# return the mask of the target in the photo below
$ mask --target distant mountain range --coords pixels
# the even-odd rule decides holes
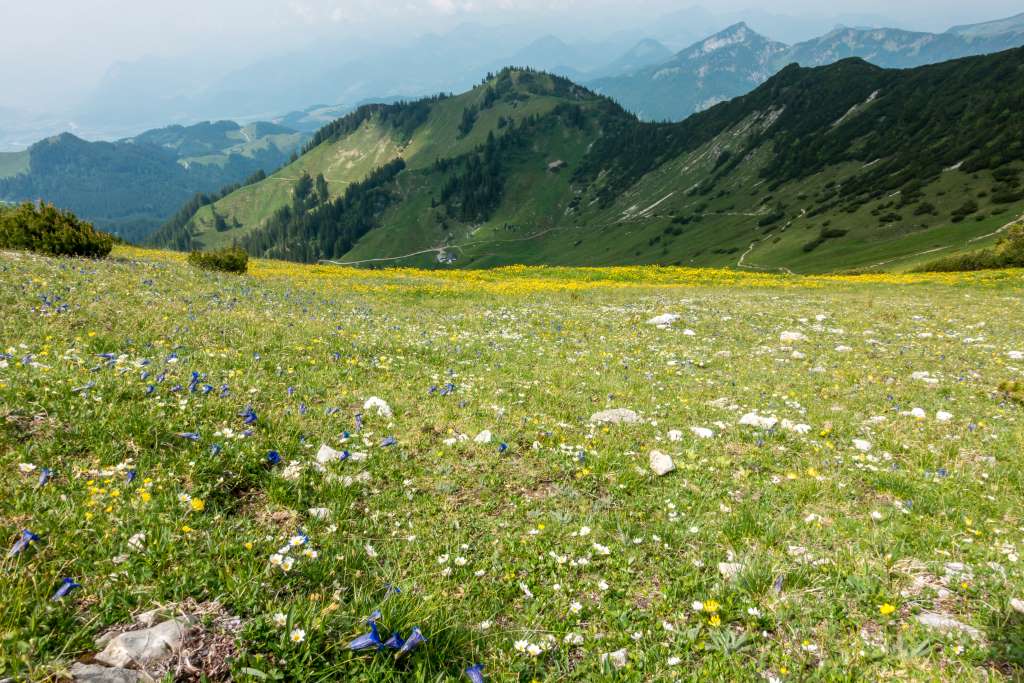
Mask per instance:
[[[364,106],[317,132],[301,157],[269,177],[207,204],[191,204],[150,239],[152,244],[183,249],[239,244],[255,255],[295,260],[439,267],[483,267],[515,263],[607,265],[637,263],[684,264],[809,272],[905,267],[937,253],[954,253],[991,242],[1024,208],[1024,48],[904,70],[884,69],[854,57],[814,69],[789,65],[746,95],[715,105],[676,124],[643,123],[610,100],[562,77],[520,69],[505,69],[468,92],[407,103]],[[710,45],[709,55],[750,39]]]
[[[820,37],[790,46],[766,38],[741,22],[690,46],[664,61],[620,75],[586,81],[588,86],[615,99],[645,120],[680,120],[695,112],[748,92],[788,64],[795,63],[805,66],[818,66],[832,63],[848,57],[859,57],[879,66],[890,68],[908,68],[972,55],[992,53],[1024,45],[1024,13],[1011,18],[968,26],[958,26],[940,34],[914,32],[897,29],[838,28]]]
[[[227,185],[242,182],[259,171],[272,172],[288,161],[309,135],[274,123],[259,122],[243,126],[229,120],[151,130],[116,142],[89,142],[67,133],[43,140],[21,152],[0,154],[0,200],[11,202],[43,198],[75,212],[98,226],[128,239],[139,240],[164,222],[193,194],[214,192]]]

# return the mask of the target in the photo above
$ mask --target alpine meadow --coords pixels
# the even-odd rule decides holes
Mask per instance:
[[[0,70],[13,88],[0,89],[0,586],[0,683],[323,682],[383,683],[1013,681],[1024,678],[1024,20],[1000,0],[966,6],[911,0],[897,8],[850,0],[812,11],[792,0],[743,11],[702,2],[683,10],[664,0],[545,7],[531,2],[235,2],[87,9],[57,0],[76,32],[28,5],[9,11],[10,44],[33,58]]]

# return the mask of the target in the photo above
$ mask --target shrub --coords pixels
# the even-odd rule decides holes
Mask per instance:
[[[237,246],[207,252],[195,251],[190,253],[188,260],[191,265],[207,270],[235,273],[246,273],[248,264],[248,253]]]
[[[107,256],[112,248],[115,239],[109,234],[95,229],[93,225],[76,217],[72,212],[60,210],[48,202],[37,205],[27,202],[12,209],[0,209],[0,248],[27,250],[54,256],[77,256],[100,258]]]
[[[994,247],[964,254],[947,257],[926,264],[917,269],[918,272],[947,272],[966,271],[1020,267],[1024,267],[1024,224],[1017,224],[1009,229],[1007,235],[998,242]]]

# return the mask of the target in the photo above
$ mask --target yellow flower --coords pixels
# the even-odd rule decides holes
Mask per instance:
[[[201,499],[193,498],[190,504],[193,511],[200,512],[205,509],[205,502]]]
[[[189,525],[185,525],[181,527],[181,531],[187,534],[187,533],[191,533],[192,529]]]
[[[708,600],[703,603],[703,607],[704,611],[714,614],[720,609],[720,605],[717,601],[713,600]]]
[[[721,619],[719,615],[713,614],[709,620],[709,625],[716,627],[721,624]]]
[[[254,547],[252,542],[246,542],[244,545],[245,549],[251,551]]]
[[[885,603],[879,606],[879,611],[882,616],[886,616],[890,615],[896,611],[896,608],[893,604]]]

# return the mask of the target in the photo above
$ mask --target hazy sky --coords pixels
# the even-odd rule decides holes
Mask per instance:
[[[491,23],[534,21],[557,35],[573,38],[570,27],[584,25],[588,34],[609,33],[628,24],[638,25],[665,12],[696,5],[718,12],[734,12],[748,6],[782,14],[877,15],[891,19],[898,27],[922,30],[942,30],[953,24],[977,22],[1015,14],[1023,9],[1020,0],[901,0],[833,0],[823,8],[821,0],[703,0],[675,2],[661,0],[363,0],[0,0],[0,106],[50,110],[52,103],[37,100],[72,97],[89,89],[115,61],[132,61],[145,56],[191,56],[222,69],[239,66],[259,56],[294,49],[324,37],[340,43],[357,39],[388,42],[429,30],[440,30],[468,21]]]

